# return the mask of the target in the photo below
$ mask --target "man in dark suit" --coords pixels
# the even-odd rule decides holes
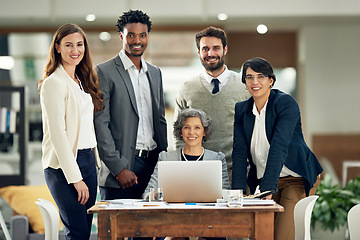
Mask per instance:
[[[113,58],[97,66],[100,87],[103,93],[104,104],[105,110],[95,113],[95,128],[98,148],[101,160],[101,165],[99,176],[100,195],[103,200],[107,200],[123,198],[140,198],[147,185],[157,161],[159,153],[167,148],[167,132],[165,116],[165,107],[161,72],[159,68],[144,61],[142,55],[146,49],[151,27],[151,22],[148,15],[139,10],[130,10],[119,17],[117,25],[124,48]]]

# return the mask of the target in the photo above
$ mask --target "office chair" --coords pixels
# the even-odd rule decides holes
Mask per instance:
[[[44,199],[39,198],[38,201],[35,202],[38,206],[42,215],[45,228],[45,240],[58,240],[59,236],[59,217],[57,209],[54,204]]]
[[[350,209],[348,213],[348,227],[350,236],[350,240],[353,240],[360,239],[360,204],[357,204]]]
[[[2,229],[5,236],[5,239],[7,240],[11,240],[11,237],[6,225],[6,224],[2,215],[1,210],[0,212],[0,224]]]
[[[300,200],[295,206],[294,211],[295,234],[295,240],[311,240],[310,229],[311,216],[314,205],[319,196],[315,195],[311,196],[309,196]]]

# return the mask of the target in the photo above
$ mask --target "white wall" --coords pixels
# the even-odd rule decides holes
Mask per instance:
[[[325,24],[319,25],[304,26],[299,35],[299,75],[301,76],[299,80],[300,97],[301,99],[300,103],[304,126],[304,132],[307,142],[311,142],[311,136],[315,134],[326,133],[360,133],[360,47],[360,24],[346,24],[330,25]]]
[[[297,0],[293,1],[285,0],[270,1],[266,0],[251,1],[237,0],[190,0],[175,1],[163,0],[108,0],[104,1],[94,0],[38,0],[34,1],[28,0],[0,0],[0,27],[18,26],[19,27],[29,26],[33,27],[46,26],[59,26],[67,22],[73,22],[79,24],[83,27],[86,25],[92,27],[106,23],[109,26],[113,26],[121,13],[130,9],[141,9],[148,13],[154,21],[154,25],[171,23],[196,25],[203,24],[216,24],[227,25],[226,29],[233,28],[253,28],[255,24],[272,22],[272,28],[276,25],[286,29],[290,26],[298,26],[296,18],[301,18],[301,22],[306,21],[311,21],[315,18],[341,17],[348,16],[357,18],[360,13],[360,0]],[[225,22],[220,23],[215,17],[220,13],[228,13],[229,19]],[[96,14],[97,18],[95,22],[86,22],[84,18],[89,13]]]

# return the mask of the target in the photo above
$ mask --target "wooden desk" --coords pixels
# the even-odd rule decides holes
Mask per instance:
[[[98,213],[98,240],[116,240],[125,237],[164,237],[168,236],[187,237],[247,237],[258,240],[272,240],[274,233],[274,212],[283,212],[283,207],[279,205],[271,206],[249,206],[241,208],[213,207],[202,207],[180,208],[172,207],[164,208],[148,207],[128,209],[111,209],[99,208],[98,204],[89,209],[89,213]]]

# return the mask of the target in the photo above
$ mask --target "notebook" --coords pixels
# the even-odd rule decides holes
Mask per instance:
[[[216,202],[217,198],[222,198],[222,162],[217,160],[211,161],[158,161],[158,186],[163,188],[163,195],[164,201],[169,202]]]

